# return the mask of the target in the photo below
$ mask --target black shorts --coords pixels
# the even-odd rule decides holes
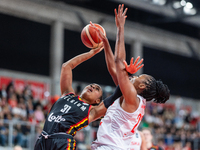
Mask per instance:
[[[34,149],[35,150],[75,150],[76,148],[76,142],[74,138],[73,137],[73,136],[66,134],[58,134],[60,133],[57,134],[49,135],[48,138],[44,138],[46,137],[42,135],[40,135],[36,142]]]

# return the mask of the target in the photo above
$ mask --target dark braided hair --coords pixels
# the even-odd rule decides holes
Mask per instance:
[[[147,101],[149,101],[153,100],[153,102],[158,103],[165,103],[169,98],[170,94],[170,90],[169,90],[167,85],[163,84],[164,83],[160,80],[157,81],[156,79],[151,76],[150,77],[146,82],[145,81],[146,87],[139,95],[143,96]]]

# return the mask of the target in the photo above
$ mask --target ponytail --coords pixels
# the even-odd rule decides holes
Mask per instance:
[[[142,93],[139,94],[144,97],[147,101],[149,101],[153,100],[153,102],[158,103],[165,103],[169,98],[170,94],[170,90],[169,90],[167,85],[163,84],[163,82],[161,80],[157,81],[151,76],[150,77],[145,83],[146,87]]]

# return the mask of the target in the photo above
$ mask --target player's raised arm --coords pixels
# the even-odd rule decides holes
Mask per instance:
[[[115,49],[116,47],[115,54],[115,61],[117,74],[117,78],[119,83],[119,85],[124,97],[126,105],[133,105],[135,110],[137,109],[139,105],[139,101],[137,99],[137,92],[133,85],[134,84],[130,82],[129,77],[125,69],[124,62],[124,60],[126,60],[125,46],[124,41],[124,26],[125,22],[127,15],[126,17],[127,8],[124,10],[123,11],[124,6],[123,4],[118,6],[118,12],[115,8],[115,18],[117,29],[117,35],[116,44]]]
[[[92,27],[96,30],[97,34],[102,41],[103,43],[105,55],[105,57],[107,68],[116,86],[117,84],[118,86],[118,83],[116,73],[116,69],[114,61],[114,55],[111,48],[108,40],[106,36],[102,33],[100,29],[95,26],[92,22],[90,22],[91,26]]]
[[[89,59],[95,55],[96,54],[100,52],[103,48],[104,47],[98,47],[100,48],[92,49],[88,52],[78,55],[64,63],[62,65],[60,80],[60,84],[61,92],[62,95],[65,93],[73,92],[74,94],[74,89],[72,87],[72,69],[73,69],[80,64],[85,61]]]

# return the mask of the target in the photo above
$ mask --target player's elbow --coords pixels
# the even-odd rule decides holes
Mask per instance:
[[[68,61],[62,64],[62,70],[69,69],[69,68],[73,69],[73,64]]]
[[[123,64],[123,59],[116,57],[115,58],[115,64],[116,68],[122,68]]]
[[[67,62],[66,62],[62,64],[62,70],[66,68],[68,64]]]
[[[114,59],[115,63],[116,64],[117,64],[121,62],[122,61],[119,57],[115,57],[115,61]]]

